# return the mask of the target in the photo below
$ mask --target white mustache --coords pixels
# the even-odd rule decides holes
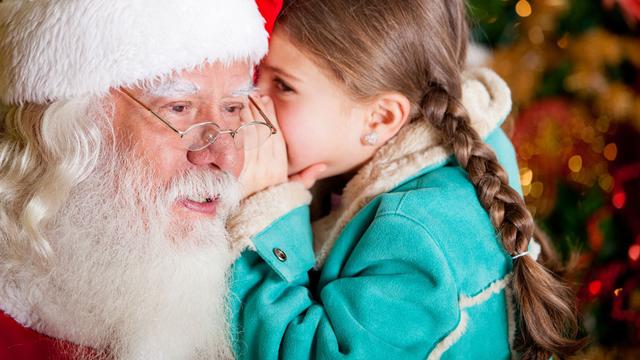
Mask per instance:
[[[172,203],[178,200],[187,198],[192,199],[215,199],[221,204],[227,207],[232,207],[236,206],[240,198],[240,186],[238,181],[231,175],[225,172],[212,173],[211,171],[199,170],[190,170],[173,179],[167,188],[163,197],[167,203]]]

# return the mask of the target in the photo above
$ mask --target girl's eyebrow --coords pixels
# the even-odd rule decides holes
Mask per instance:
[[[264,64],[261,66],[281,76],[286,77],[290,79],[295,81],[302,82],[302,80],[301,79],[282,69],[276,66]]]

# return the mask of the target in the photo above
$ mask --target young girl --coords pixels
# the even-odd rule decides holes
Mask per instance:
[[[463,0],[286,0],[272,39],[270,53],[261,68],[260,86],[272,99],[286,144],[277,136],[257,152],[247,154],[243,183],[250,194],[228,226],[233,240],[249,247],[233,267],[231,310],[236,356],[253,359],[341,359],[508,358],[519,352],[523,358],[548,359],[551,354],[565,356],[575,352],[581,343],[575,340],[576,319],[570,291],[528,253],[535,225],[519,193],[518,171],[513,148],[499,126],[510,110],[509,90],[489,69],[463,73],[468,35]],[[329,215],[311,225],[309,217],[310,194],[305,190],[316,179],[337,175],[350,179]],[[264,98],[265,108],[270,108],[271,100]]]

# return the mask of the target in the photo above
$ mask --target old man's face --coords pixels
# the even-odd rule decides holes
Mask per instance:
[[[195,124],[212,121],[224,129],[236,129],[240,124],[240,112],[247,107],[247,94],[252,88],[250,66],[244,61],[225,66],[219,63],[205,65],[190,71],[185,71],[142,88],[131,88],[112,92],[115,102],[114,127],[117,151],[127,152],[148,166],[153,177],[151,186],[166,188],[176,177],[191,172],[238,177],[243,165],[243,152],[234,143],[230,135],[222,135],[211,145],[201,151],[190,151],[178,134],[160,120],[158,116],[179,131],[185,131]],[[174,199],[170,199],[173,213],[178,221],[187,222],[205,217],[214,218],[220,216],[220,194],[200,191],[192,194],[180,194]]]
[[[237,128],[236,106],[246,106],[246,93],[251,90],[251,71],[247,62],[230,65],[213,64],[186,71],[146,87],[114,90],[106,104],[109,115],[86,116],[89,123],[103,124],[105,145],[95,170],[73,188],[45,235],[55,254],[45,279],[37,283],[38,290],[47,300],[37,313],[47,334],[114,353],[116,358],[230,358],[225,309],[228,269],[236,255],[226,236],[224,219],[239,200],[240,192],[236,178],[243,167],[243,149],[235,146],[228,134],[199,152],[186,149],[179,136],[147,109],[184,131],[194,124],[211,121],[223,128]]]

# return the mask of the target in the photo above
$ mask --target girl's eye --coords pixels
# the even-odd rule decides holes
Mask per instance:
[[[275,84],[278,89],[283,92],[294,92],[294,89],[289,86],[288,84],[279,78],[275,78],[274,81]]]

